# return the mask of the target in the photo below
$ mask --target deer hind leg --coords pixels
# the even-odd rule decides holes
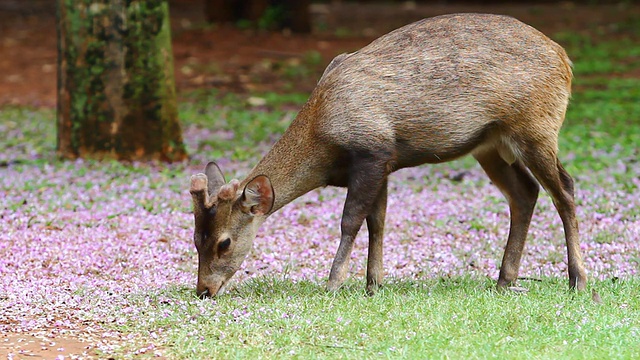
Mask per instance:
[[[546,144],[537,144],[526,149],[523,154],[523,160],[525,164],[540,183],[550,195],[563,223],[568,256],[568,268],[570,287],[582,291],[586,286],[587,277],[580,248],[578,226],[574,196],[574,187],[573,180],[562,166],[557,157],[557,145],[554,141]]]
[[[521,259],[529,227],[539,191],[538,184],[521,163],[517,161],[510,165],[504,160],[505,156],[497,149],[493,148],[480,153],[473,153],[475,157],[494,184],[498,187],[508,200],[511,220],[508,238],[503,257],[497,287],[502,289],[513,285],[517,279]]]
[[[382,154],[368,153],[352,153],[348,175],[347,194],[341,222],[341,240],[330,272],[327,290],[336,291],[343,283],[347,277],[349,260],[355,238],[366,217],[379,217],[379,211],[377,215],[371,215],[374,209],[379,210],[378,201],[382,189],[386,184],[387,171],[386,166],[388,157]],[[369,267],[367,272],[371,271],[371,276],[377,277],[382,263],[381,234],[380,239],[376,236],[374,242],[370,246],[369,259],[373,268]],[[384,230],[375,225],[374,233]]]
[[[383,260],[383,241],[387,202],[387,180],[385,179],[376,198],[370,213],[366,218],[369,235],[368,260],[367,263],[367,295],[374,295],[378,288],[381,286],[384,275]]]

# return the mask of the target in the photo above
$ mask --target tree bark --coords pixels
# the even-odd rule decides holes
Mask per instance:
[[[58,22],[58,138],[57,151],[60,156],[73,159],[78,157],[103,159],[180,161],[187,158],[177,112],[167,0],[57,0]]]

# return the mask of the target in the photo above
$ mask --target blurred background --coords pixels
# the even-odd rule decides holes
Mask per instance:
[[[456,12],[485,12],[511,15],[537,28],[563,45],[572,39],[613,39],[627,37],[637,40],[640,27],[640,7],[637,1],[546,1],[524,2],[492,0],[474,1],[392,1],[228,0],[169,0],[176,84],[179,100],[194,90],[215,89],[224,92],[247,94],[257,92],[310,92],[325,66],[337,54],[356,50],[386,32],[421,18]],[[56,103],[56,63],[57,59],[56,4],[54,0],[0,0],[0,105],[26,105],[38,107],[54,107]],[[634,70],[625,72],[624,77],[640,77],[636,66]]]

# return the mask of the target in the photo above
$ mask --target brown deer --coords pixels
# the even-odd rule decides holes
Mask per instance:
[[[347,277],[348,262],[356,235],[365,219],[369,230],[368,258],[366,280],[368,294],[374,294],[383,279],[383,235],[387,198],[387,179],[390,173],[402,168],[449,161],[467,154],[474,156],[492,181],[503,192],[509,203],[511,218],[510,229],[497,285],[504,289],[516,281],[525,240],[541,184],[550,195],[563,223],[568,254],[569,285],[579,290],[585,289],[587,278],[580,249],[575,209],[573,180],[558,160],[558,136],[570,96],[572,75],[571,63],[563,48],[535,29],[511,17],[485,14],[455,14],[425,19],[393,31],[354,53],[339,55],[330,63],[310,97],[288,129],[243,181],[234,180],[227,184],[216,163],[208,163],[204,174],[192,175],[190,191],[194,202],[195,226],[194,240],[199,256],[197,293],[201,296],[216,295],[237,270],[250,250],[259,227],[269,215],[300,196],[316,188],[329,185],[348,187],[341,223],[341,238],[327,284],[329,290],[337,290]]]

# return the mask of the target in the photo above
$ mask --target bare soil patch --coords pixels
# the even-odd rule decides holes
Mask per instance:
[[[97,358],[94,347],[91,343],[69,334],[55,335],[15,334],[10,333],[0,335],[0,357],[9,359],[14,358],[18,359],[29,358],[55,359],[61,356],[65,358]]]

